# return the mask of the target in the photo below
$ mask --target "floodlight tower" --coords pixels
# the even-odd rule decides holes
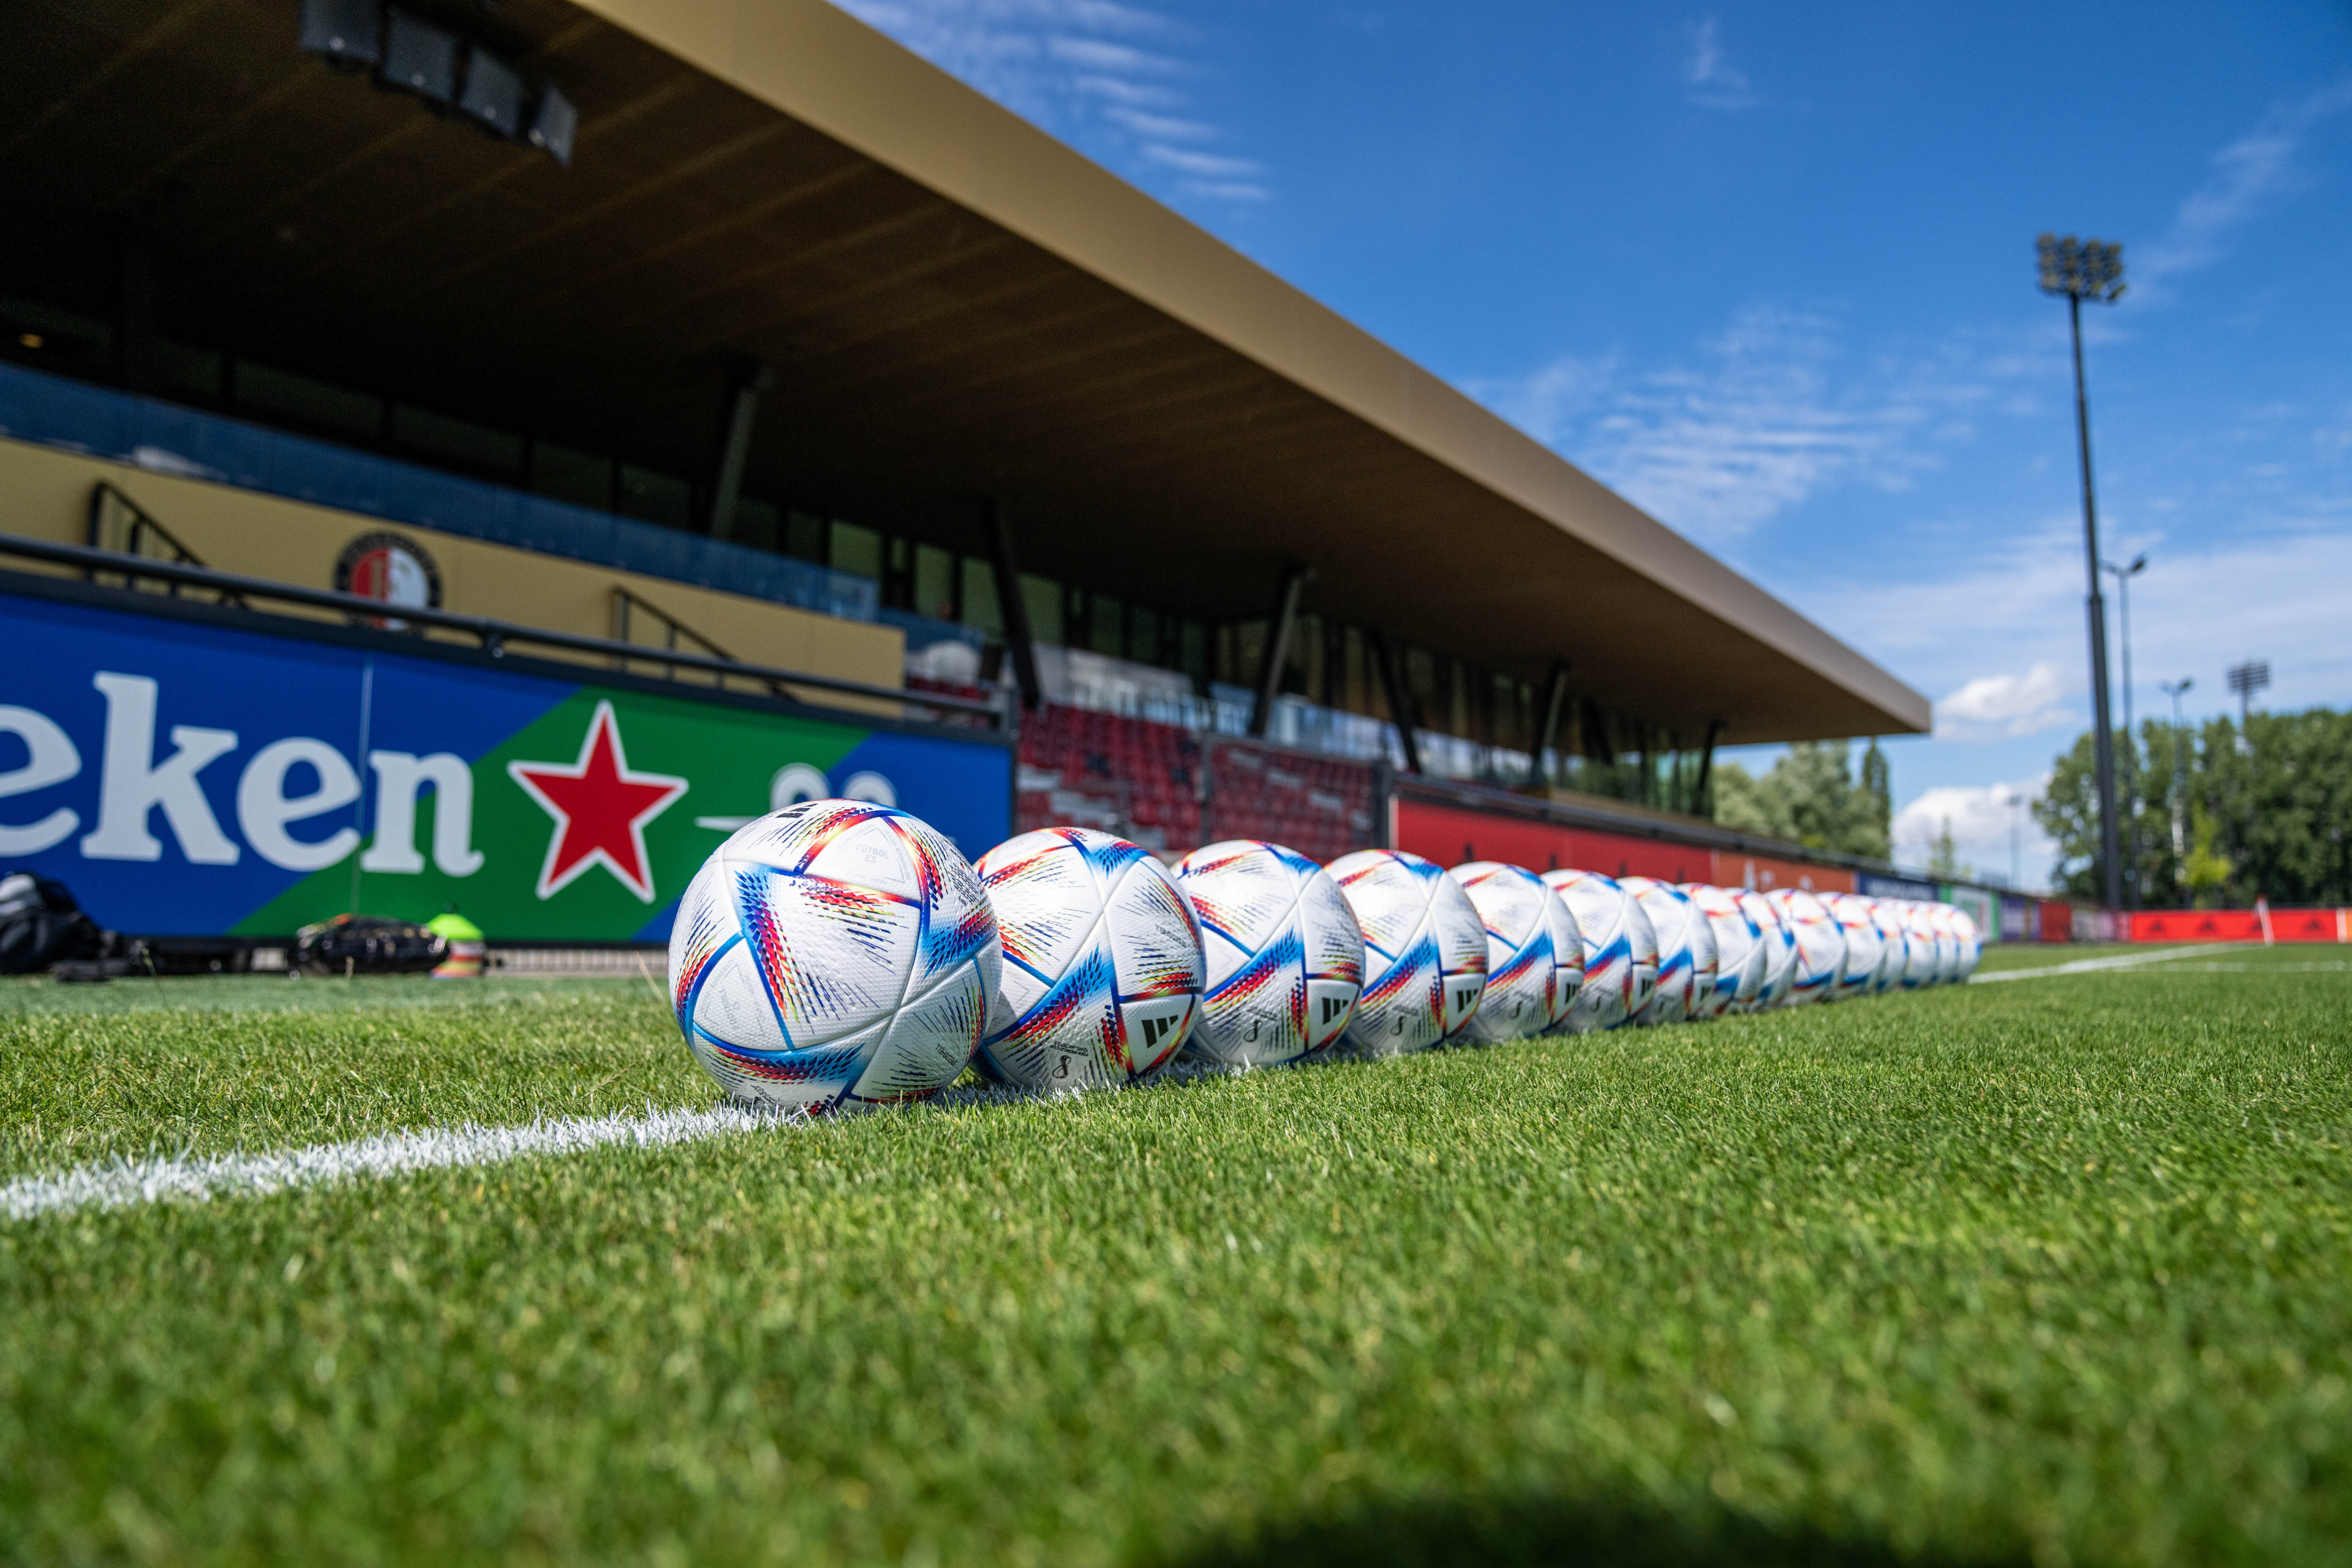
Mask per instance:
[[[2046,293],[2062,294],[2068,299],[2072,333],[2089,592],[2087,601],[2095,726],[2095,749],[2100,811],[2100,854],[2104,903],[2112,910],[2122,903],[2115,762],[2110,711],[2107,655],[2080,322],[2082,301],[2114,302],[2125,290],[2120,244],[2043,235],[2037,241],[2040,288]]]
[[[2270,666],[2267,660],[2250,659],[2228,668],[2225,673],[2230,690],[2240,696],[2242,704],[2241,745],[2250,745],[2247,731],[2250,724],[2251,699],[2256,693],[2268,688],[2272,681]]]
[[[2103,570],[2116,578],[2118,588],[2120,620],[2123,700],[2123,727],[2128,755],[2134,760],[2131,777],[2125,796],[2132,806],[2129,849],[2126,861],[2131,883],[2130,897],[2133,909],[2141,908],[2139,820],[2137,803],[2137,750],[2134,739],[2133,689],[2129,611],[2129,581],[2147,568],[2149,557],[2142,552],[2126,567],[2102,562]]]

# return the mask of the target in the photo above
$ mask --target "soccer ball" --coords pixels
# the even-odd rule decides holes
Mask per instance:
[[[1926,913],[1935,949],[1934,984],[1949,984],[1958,977],[1960,960],[1958,937],[1951,920],[1956,911],[1948,903],[1937,902],[1926,906]]]
[[[1289,1062],[1327,1047],[1340,1037],[1353,1016],[1363,981],[1365,947],[1353,913],[1330,876],[1313,861],[1286,847],[1239,839],[1197,848],[1174,867],[1174,882],[1191,903],[1202,933],[1207,988],[1186,1053],[1230,1066],[1265,1066]]]
[[[1202,942],[1192,908],[1155,857],[1135,844],[1097,830],[1055,826],[1018,836],[989,851],[976,868],[997,915],[1003,957],[999,1004],[978,1051],[977,1066],[996,1082],[1039,1092],[1122,1087],[1159,1068],[1181,1047],[1201,1003],[1203,983]]]
[[[1759,927],[1760,940],[1767,951],[1765,979],[1749,1010],[1759,1011],[1785,1005],[1794,980],[1796,943],[1794,934],[1767,895],[1754,889],[1742,889],[1737,894],[1741,908]]]
[[[1842,977],[1845,955],[1844,937],[1837,921],[1811,892],[1800,889],[1776,889],[1767,895],[1796,940],[1796,953],[1788,1000],[1792,1005],[1829,999]]]
[[[850,1102],[902,1101],[931,1094],[954,1081],[972,1058],[997,991],[1001,961],[996,917],[976,874],[950,840],[920,820],[891,807],[839,799],[804,802],[758,818],[734,833],[711,854],[684,892],[673,926],[669,960],[674,1013],[694,1058],[733,1098],[779,1109],[824,1110]]]
[[[1629,877],[1620,881],[1649,919],[1658,947],[1657,985],[1634,1021],[1645,1026],[1690,1021],[1709,1016],[1699,1010],[1713,993],[1717,974],[1717,952],[1710,925],[1680,888],[1644,877]]]
[[[1897,906],[1896,914],[1902,924],[1905,940],[1906,959],[1900,983],[1904,989],[1920,989],[1935,984],[1937,977],[1937,956],[1934,932],[1924,904],[1912,900],[1901,900]]]
[[[1737,890],[1706,884],[1680,885],[1710,928],[1717,948],[1717,973],[1716,984],[1699,1016],[1712,1018],[1732,1011],[1748,1012],[1761,991],[1768,973],[1770,953],[1762,932],[1742,904]]]
[[[1878,977],[1887,957],[1885,940],[1874,917],[1873,900],[1857,894],[1834,892],[1821,896],[1821,901],[1843,931],[1846,952],[1843,969],[1830,999],[1849,999],[1865,994],[1876,988]]]
[[[1369,849],[1344,856],[1328,867],[1364,934],[1364,986],[1346,1037],[1367,1055],[1386,1056],[1423,1050],[1461,1037],[1478,1011],[1486,981],[1488,942],[1475,909],[1464,890],[1430,860],[1400,850]]]
[[[1982,955],[1982,942],[1981,931],[1973,918],[1964,910],[1953,908],[1950,921],[1958,947],[1958,963],[1953,977],[1956,983],[1964,982],[1975,973]]]
[[[1554,869],[1542,874],[1541,879],[1561,896],[1576,921],[1585,947],[1585,975],[1566,1023],[1570,1031],[1580,1033],[1622,1026],[1640,1013],[1656,986],[1657,946],[1654,933],[1638,901],[1616,880],[1601,874],[1573,869]]]
[[[1874,922],[1879,930],[1885,951],[1880,968],[1874,981],[1874,989],[1881,993],[1903,986],[1910,951],[1899,900],[1880,897],[1870,900]]]
[[[1448,873],[1466,892],[1485,928],[1489,949],[1486,991],[1469,1031],[1473,1038],[1496,1042],[1549,1032],[1565,1020],[1583,979],[1583,945],[1573,919],[1560,898],[1536,875],[1521,868],[1489,860],[1460,865]]]

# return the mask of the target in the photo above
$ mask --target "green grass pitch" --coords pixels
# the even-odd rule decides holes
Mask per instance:
[[[2352,984],[2336,949],[2280,949],[1914,994],[1676,1028],[1179,1082],[1071,1102],[959,1101],[646,1151],[620,1148],[283,1193],[0,1221],[0,1559],[31,1563],[2339,1563],[2352,1558]],[[260,978],[93,987],[0,983],[0,1181],[117,1156],[278,1149],[399,1129],[709,1104],[712,1098],[644,982],[300,982]],[[2082,953],[1995,952],[1988,968]]]

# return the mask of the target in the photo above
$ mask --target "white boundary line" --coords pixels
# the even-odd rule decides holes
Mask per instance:
[[[425,1170],[495,1163],[541,1154],[574,1152],[612,1145],[649,1149],[780,1127],[798,1119],[722,1106],[704,1110],[650,1111],[644,1116],[568,1119],[507,1127],[462,1126],[389,1134],[343,1143],[318,1145],[274,1153],[163,1158],[84,1165],[58,1173],[20,1176],[0,1186],[0,1216],[16,1221],[89,1208],[117,1208],[173,1200],[205,1202],[214,1198],[268,1194],[296,1187],[365,1178],[385,1178]]]
[[[17,1177],[0,1185],[0,1220],[26,1220],[59,1213],[269,1194],[295,1188],[362,1179],[383,1179],[422,1171],[494,1164],[538,1155],[571,1153],[608,1146],[654,1149],[809,1123],[804,1114],[763,1112],[724,1104],[706,1110],[649,1110],[642,1116],[544,1120],[516,1126],[434,1128],[268,1153],[121,1160]],[[2256,945],[2207,943],[1974,975],[1970,984],[2110,970]],[[932,1097],[932,1105],[1035,1099],[1016,1091],[983,1087]],[[1237,1069],[1190,1063],[1172,1065],[1152,1076],[1159,1082],[1222,1076]]]
[[[888,1103],[848,1108],[821,1119],[802,1111],[764,1110],[725,1103],[705,1110],[656,1110],[631,1116],[547,1120],[505,1127],[432,1128],[267,1153],[121,1159],[16,1177],[0,1185],[0,1221],[26,1220],[60,1213],[271,1194],[295,1188],[366,1179],[387,1179],[421,1171],[495,1164],[540,1155],[573,1153],[608,1146],[656,1149],[734,1135],[811,1126],[819,1121],[900,1109]],[[943,1091],[916,1103],[931,1107],[1034,1102],[1053,1098],[988,1085]],[[1187,1063],[1166,1066],[1145,1080],[1151,1083],[1183,1082],[1253,1070]]]
[[[2234,943],[2196,943],[2141,952],[2074,961],[2059,964],[1974,974],[1969,984],[1985,984],[2126,968],[2189,955],[2231,951],[2260,944],[2242,942]]]

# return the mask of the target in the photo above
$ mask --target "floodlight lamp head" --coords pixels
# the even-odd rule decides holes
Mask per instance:
[[[2122,245],[2043,234],[2037,241],[2039,284],[2043,292],[2084,300],[2111,302],[2124,292]]]
[[[2132,561],[2126,570],[2126,574],[2136,575],[2145,570],[2148,563],[2148,555],[2143,552]]]

